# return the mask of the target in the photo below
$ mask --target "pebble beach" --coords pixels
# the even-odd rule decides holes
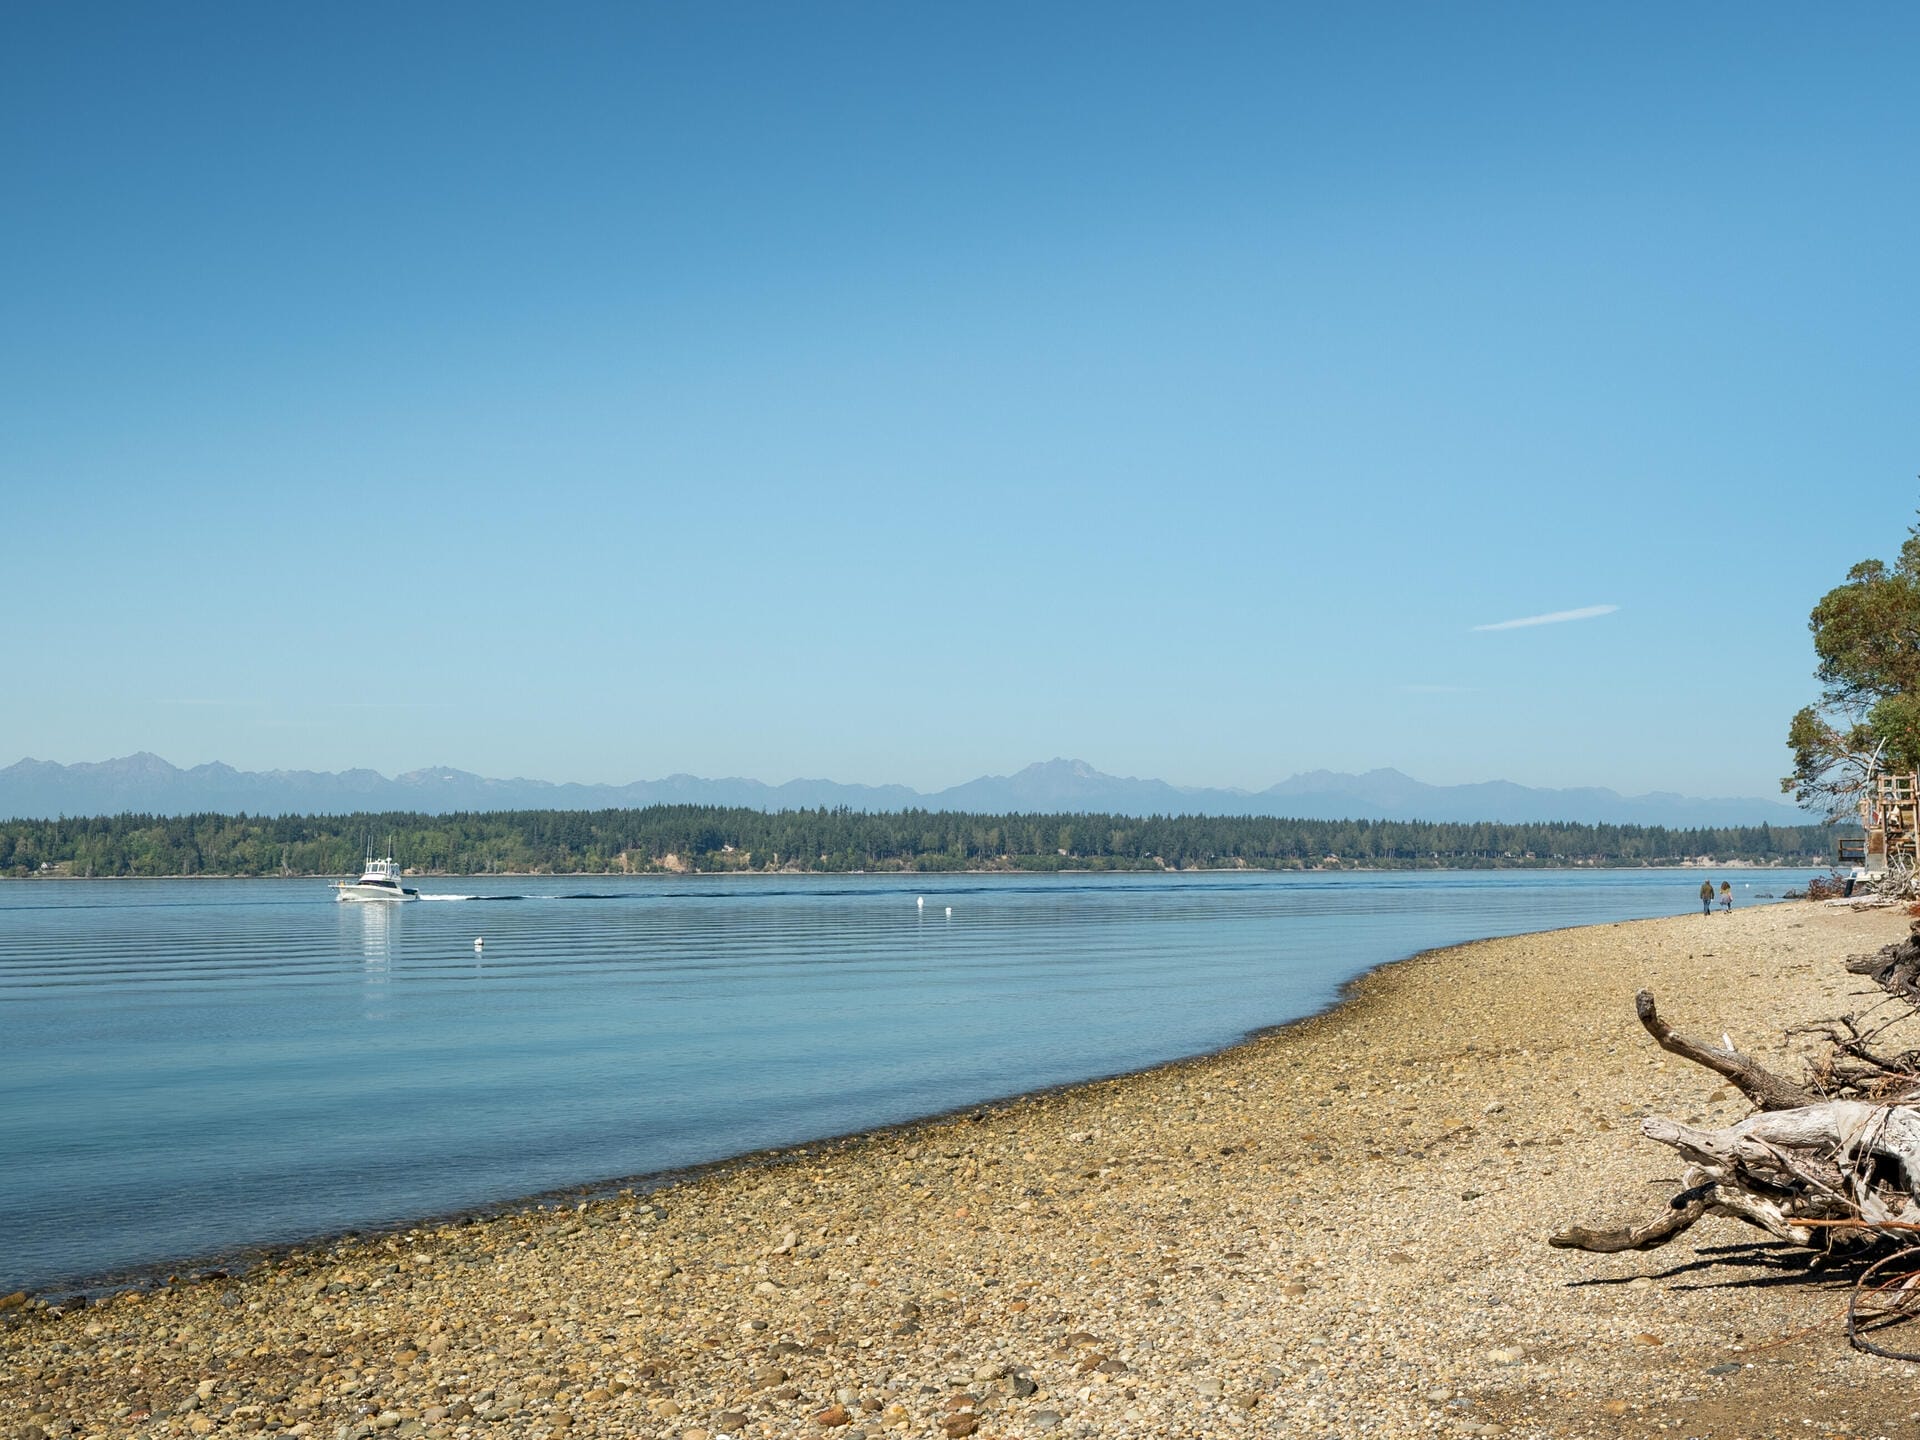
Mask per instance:
[[[1674,1027],[1800,1073],[1786,1027],[1872,1006],[1878,997],[1841,962],[1906,934],[1903,912],[1789,903],[1492,940],[1418,956],[1364,977],[1337,1008],[1217,1054],[864,1136],[751,1157],[664,1185],[305,1247],[236,1271],[61,1305],[59,1296],[0,1297],[0,1440],[129,1436],[427,1436],[437,1440],[778,1437],[1471,1436],[1897,1437],[1920,1432],[1920,1369],[1850,1351],[1838,1319],[1849,1280],[1731,1220],[1709,1219],[1662,1250],[1605,1256],[1549,1249],[1545,1237],[1566,1226],[1646,1219],[1675,1190],[1681,1162],[1637,1133],[1649,1113],[1718,1126],[1748,1112],[1718,1078],[1659,1051],[1634,1019],[1634,991],[1650,987]]]

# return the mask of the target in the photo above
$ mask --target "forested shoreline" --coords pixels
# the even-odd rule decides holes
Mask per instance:
[[[101,877],[328,875],[357,873],[369,843],[419,874],[557,873],[1147,870],[1237,868],[1493,868],[1579,865],[1636,866],[1708,858],[1717,863],[1823,865],[1831,859],[1831,832],[1822,826],[1681,828],[1621,825],[1323,821],[1259,817],[864,812],[841,809],[768,812],[706,805],[597,811],[525,811],[436,815],[386,812],[339,816],[143,815],[0,821],[0,875]]]

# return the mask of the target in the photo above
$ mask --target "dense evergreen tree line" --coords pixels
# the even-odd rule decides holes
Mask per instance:
[[[1464,868],[1572,864],[1637,865],[1704,856],[1715,859],[1819,865],[1831,860],[1830,832],[1823,827],[1667,828],[1617,825],[1323,821],[1257,817],[976,814],[917,811],[870,813],[842,809],[775,812],[703,806],[658,806],[641,809],[451,814],[382,813],[341,816],[151,815],[0,821],[0,874],[63,873],[84,876],[357,874],[368,838],[412,869],[430,873],[800,870],[808,871],[1009,869],[1025,870],[1344,866]]]

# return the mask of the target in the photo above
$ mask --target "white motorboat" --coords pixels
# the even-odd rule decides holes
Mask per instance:
[[[366,901],[393,902],[418,900],[419,890],[403,886],[401,868],[391,854],[385,858],[366,857],[362,876],[355,882],[336,881],[337,900],[342,901]]]

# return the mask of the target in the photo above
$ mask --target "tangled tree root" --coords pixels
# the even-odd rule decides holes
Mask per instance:
[[[1813,1065],[1809,1085],[1786,1080],[1730,1046],[1705,1046],[1678,1034],[1660,1017],[1651,991],[1635,996],[1640,1022],[1663,1049],[1702,1066],[1742,1091],[1756,1112],[1736,1125],[1709,1131],[1656,1115],[1642,1122],[1642,1135],[1675,1149],[1689,1164],[1665,1211],[1643,1223],[1610,1229],[1573,1226],[1548,1237],[1554,1247],[1605,1253],[1659,1248],[1710,1214],[1733,1217],[1796,1247],[1867,1260],[1848,1305],[1846,1334],[1854,1345],[1876,1355],[1920,1361],[1920,1355],[1886,1349],[1866,1337],[1920,1315],[1920,1107],[1913,1105],[1919,1068],[1914,1053],[1882,1054],[1874,1046],[1893,1021],[1867,1028],[1850,1016],[1811,1028],[1830,1040],[1831,1055]],[[1912,939],[1888,950],[1912,951],[1884,965],[1892,996],[1920,979],[1920,941]]]

